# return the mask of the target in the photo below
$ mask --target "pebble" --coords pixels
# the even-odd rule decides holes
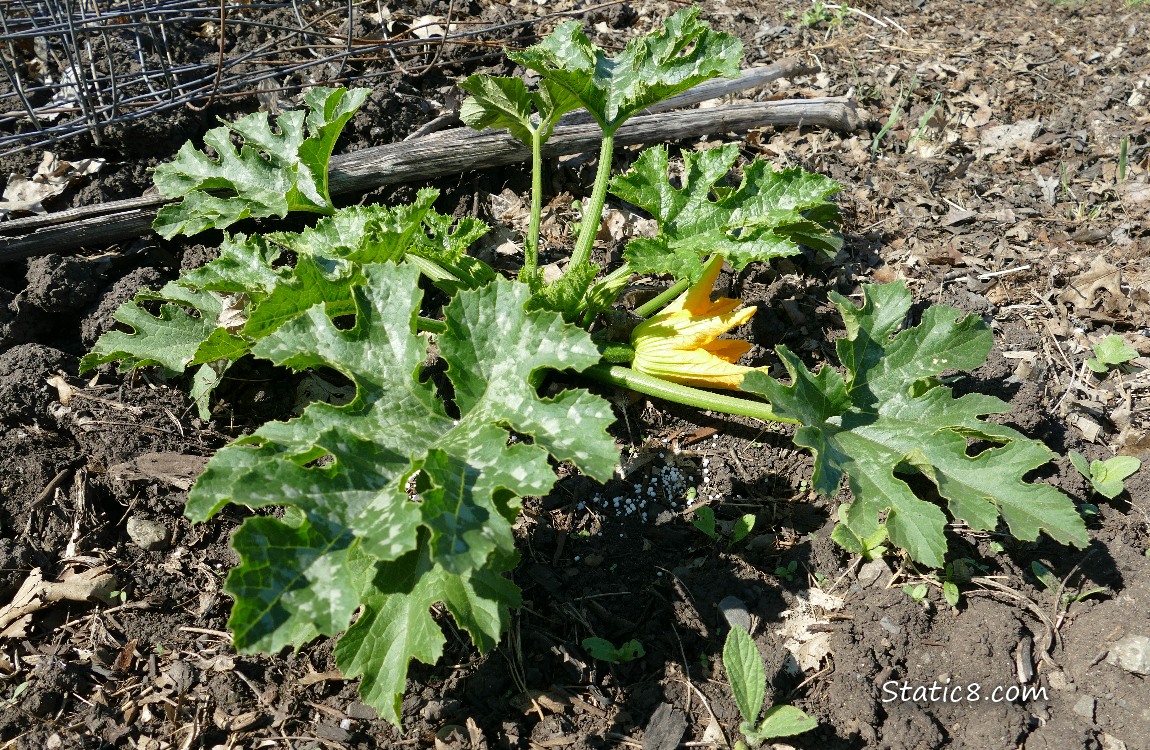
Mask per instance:
[[[152,520],[133,515],[126,521],[126,530],[129,537],[136,545],[145,550],[154,551],[165,549],[170,543],[170,534],[168,528],[163,524]]]
[[[751,629],[751,621],[750,614],[745,603],[740,598],[733,596],[727,596],[718,603],[718,607],[729,626],[733,628],[737,626],[741,628],[749,633]]]
[[[1076,702],[1072,710],[1076,714],[1094,723],[1096,702],[1095,697],[1088,695],[1084,695]]]
[[[889,617],[884,616],[879,623],[882,628],[893,635],[897,635],[901,633],[901,627],[890,620]]]
[[[863,565],[859,570],[857,576],[858,583],[865,588],[874,585],[879,579],[885,575],[887,581],[893,574],[890,567],[882,557],[873,560]]]
[[[1106,661],[1112,665],[1118,666],[1132,673],[1143,675],[1150,675],[1150,637],[1139,635],[1131,635],[1122,639],[1110,647]]]

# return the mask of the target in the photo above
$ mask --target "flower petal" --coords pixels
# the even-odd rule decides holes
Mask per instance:
[[[735,363],[752,348],[750,343],[742,340],[734,339],[720,339],[705,345],[701,348],[717,357],[730,363]]]

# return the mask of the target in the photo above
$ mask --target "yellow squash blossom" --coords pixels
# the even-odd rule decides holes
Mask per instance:
[[[684,293],[660,312],[639,325],[633,330],[632,341],[635,353],[631,368],[645,374],[690,386],[735,389],[739,388],[745,374],[755,369],[735,364],[752,346],[744,340],[717,340],[719,336],[751,319],[757,308],[753,306],[736,311],[742,301],[728,298],[710,299],[712,288],[725,259],[720,256],[714,256],[705,267],[702,277]]]

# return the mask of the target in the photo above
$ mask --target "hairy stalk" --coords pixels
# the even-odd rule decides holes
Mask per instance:
[[[530,217],[526,242],[523,275],[534,292],[538,284],[536,271],[538,264],[538,246],[542,201],[542,145],[543,141],[542,126],[531,131],[532,141],[532,187]]]
[[[570,263],[570,268],[577,268],[589,261],[593,247],[595,237],[601,224],[602,212],[611,175],[614,132],[604,132],[593,191],[589,202],[585,207],[581,229]]]
[[[718,394],[674,383],[647,375],[628,368],[615,365],[596,365],[582,372],[594,379],[668,401],[718,412],[755,418],[763,421],[800,424],[798,420],[781,417],[775,414],[767,403]]]
[[[630,364],[634,358],[634,349],[630,344],[619,342],[601,341],[597,340],[603,361],[613,364]]]
[[[445,322],[420,316],[416,318],[416,331],[427,332],[437,334],[444,334],[447,330],[447,325]]]
[[[633,311],[639,317],[647,317],[657,312],[688,288],[690,280],[682,279]]]
[[[417,268],[424,275],[433,282],[444,281],[460,282],[457,277],[432,260],[412,254],[405,256],[405,259]]]

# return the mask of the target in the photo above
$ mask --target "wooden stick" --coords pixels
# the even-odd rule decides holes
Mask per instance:
[[[332,194],[361,193],[386,185],[502,166],[529,160],[529,150],[504,131],[473,131],[468,128],[455,128],[409,141],[375,147],[331,158],[330,189]],[[839,97],[740,104],[677,113],[674,117],[647,114],[630,119],[616,134],[616,146],[682,139],[765,127],[811,125],[853,133],[866,125],[853,101]],[[0,239],[0,263],[52,252],[67,253],[83,246],[106,244],[151,234],[150,226],[158,207],[168,201],[160,196],[143,197],[1,223],[0,233],[18,235]],[[543,151],[546,158],[597,150],[602,136],[596,124],[558,125]]]
[[[818,71],[817,67],[810,66],[795,58],[785,58],[769,65],[741,70],[738,78],[707,81],[681,94],[653,105],[640,114],[652,114],[696,105],[704,101],[759,87],[779,78],[811,74]],[[27,217],[0,224],[0,234],[19,234],[43,227],[75,221],[99,215],[126,212],[160,206],[168,201],[156,193],[126,200],[82,206],[72,209]],[[572,112],[562,117],[560,125],[586,124],[594,121],[586,112]],[[404,140],[410,140],[446,129],[446,126],[415,133]],[[340,156],[334,156],[333,165],[338,163]],[[458,118],[454,118],[454,124],[459,124]]]

